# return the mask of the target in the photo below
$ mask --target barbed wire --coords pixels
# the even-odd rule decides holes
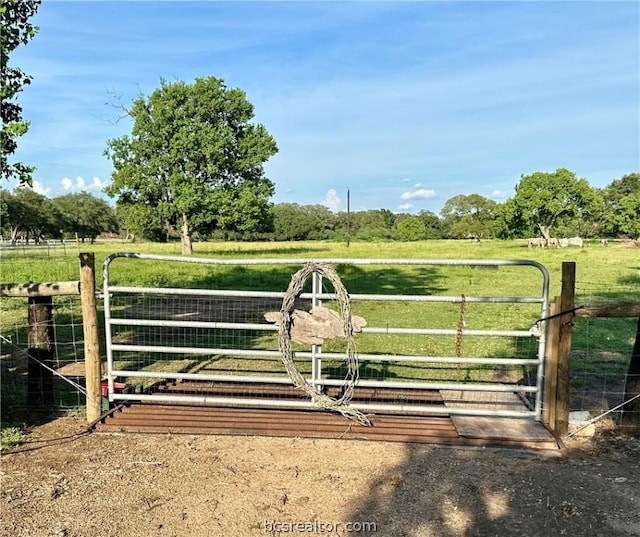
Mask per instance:
[[[281,311],[281,321],[279,325],[279,346],[282,359],[288,374],[295,386],[303,391],[310,397],[314,404],[322,408],[339,412],[346,417],[366,426],[370,426],[371,422],[363,413],[349,405],[359,375],[358,362],[353,335],[353,331],[350,302],[348,293],[335,269],[328,265],[309,261],[304,267],[294,274],[283,299]],[[295,355],[291,345],[291,338],[292,316],[296,300],[300,295],[308,276],[316,272],[329,280],[333,285],[339,305],[346,343],[347,371],[342,395],[338,398],[334,398],[322,393],[317,392],[306,380],[295,365]]]

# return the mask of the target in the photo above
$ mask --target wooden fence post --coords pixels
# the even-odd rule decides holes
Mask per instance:
[[[558,368],[555,431],[560,436],[565,436],[568,432],[570,393],[570,357],[572,342],[572,331],[575,301],[576,262],[562,262],[562,286],[560,300],[560,312],[567,312],[559,317]]]
[[[51,296],[45,297],[28,297],[28,363],[27,406],[32,407],[41,407],[52,411],[54,402],[53,383],[53,374],[51,370],[55,348],[55,342],[53,320],[53,304]]]
[[[95,255],[91,253],[80,253],[80,286],[83,324],[85,361],[87,421],[92,423],[101,415],[101,370],[98,329],[98,321],[95,294]]]
[[[555,432],[556,424],[557,390],[558,368],[558,349],[560,330],[560,324],[559,317],[555,317],[560,311],[560,298],[556,297],[550,305],[549,315],[553,317],[548,322],[547,327],[547,344],[545,360],[545,376],[543,408],[544,412],[543,418],[548,427]]]
[[[631,400],[640,394],[640,317],[637,324],[635,343],[633,347],[630,364],[628,370],[625,384],[624,397],[625,400]],[[621,432],[633,436],[640,436],[640,399],[635,399],[624,407],[621,422]]]

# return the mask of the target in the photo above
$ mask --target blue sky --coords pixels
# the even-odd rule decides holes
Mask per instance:
[[[640,4],[636,2],[192,2],[63,2],[44,0],[33,22],[42,28],[29,44],[15,51],[10,61],[34,77],[19,99],[32,128],[20,141],[16,159],[37,166],[34,187],[50,197],[83,189],[96,194],[110,181],[111,164],[102,154],[108,139],[131,132],[131,122],[118,119],[118,111],[106,105],[114,91],[127,105],[141,92],[148,95],[159,85],[160,77],[190,81],[199,76],[223,77],[228,87],[241,87],[255,107],[255,121],[264,124],[277,141],[280,152],[266,164],[267,176],[276,183],[274,202],[323,203],[335,210],[346,209],[346,190],[350,189],[352,210],[384,208],[415,213],[423,209],[439,212],[446,200],[458,194],[477,193],[501,202],[511,195],[522,174],[567,167],[599,188],[640,167]]]

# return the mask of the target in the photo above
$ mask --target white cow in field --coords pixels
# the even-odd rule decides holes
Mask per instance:
[[[582,238],[580,237],[573,237],[571,238],[564,238],[560,239],[559,243],[560,247],[564,248],[569,247],[577,247],[581,248],[584,246],[584,242]]]
[[[530,248],[535,247],[545,247],[546,245],[546,240],[542,237],[535,237],[537,238],[533,238],[529,239],[528,243],[528,247]]]

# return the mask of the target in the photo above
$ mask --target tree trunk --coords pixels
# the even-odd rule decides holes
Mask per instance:
[[[624,401],[627,401],[640,394],[640,317],[638,320],[635,343],[633,348],[625,385]],[[640,397],[624,406],[621,422],[621,432],[625,434],[636,436],[640,436]]]
[[[193,250],[192,243],[191,234],[191,230],[188,221],[187,216],[183,213],[183,223],[180,231],[182,251],[182,255],[192,255]]]
[[[550,226],[546,226],[541,224],[538,224],[538,226],[542,235],[547,242],[547,244],[550,238],[551,238],[550,233]]]

